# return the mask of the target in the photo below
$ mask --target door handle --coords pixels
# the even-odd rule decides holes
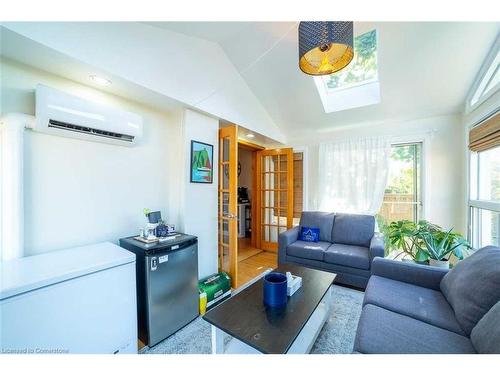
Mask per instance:
[[[223,217],[227,219],[237,219],[237,215],[236,215],[229,213],[227,215],[226,213]]]

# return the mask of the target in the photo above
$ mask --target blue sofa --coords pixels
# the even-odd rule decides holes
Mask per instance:
[[[302,213],[299,226],[290,229],[280,234],[278,240],[278,264],[292,263],[326,271],[337,273],[336,282],[362,288],[366,286],[371,274],[371,267],[374,257],[384,257],[384,244],[383,237],[379,234],[374,232],[375,226],[375,216],[308,211]],[[307,242],[298,240],[300,227],[312,227],[320,229],[320,242]]]
[[[365,292],[362,312],[358,325],[354,347],[354,352],[383,354],[486,353],[500,353],[500,248],[491,246],[479,250],[469,257],[460,262],[450,271],[434,267],[412,263],[376,258],[372,264],[372,273]]]

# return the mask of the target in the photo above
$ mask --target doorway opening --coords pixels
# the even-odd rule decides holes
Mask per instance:
[[[238,286],[243,285],[259,275],[267,269],[277,267],[277,254],[272,252],[265,251],[258,246],[256,225],[258,225],[256,212],[257,208],[257,153],[265,148],[240,140],[238,142],[238,206],[237,210],[238,220],[238,244],[237,257],[238,261],[237,272],[238,274],[237,281]]]
[[[301,212],[302,200],[294,201],[294,188],[296,187],[302,197],[302,168],[296,169],[303,160],[294,156],[292,148],[284,148],[268,149],[238,138],[238,127],[232,123],[219,129],[219,145],[218,222],[218,270],[227,272],[231,279],[232,288],[240,287],[260,275],[268,269],[276,269],[278,261],[278,235],[295,225]],[[294,174],[300,179],[300,184],[297,186]]]
[[[237,271],[238,287],[258,276],[267,269],[275,269],[278,264],[278,238],[279,234],[294,226],[298,225],[303,207],[303,152],[293,153],[292,149],[278,149],[272,150],[253,145],[240,140],[238,144],[238,248],[237,252],[238,262]]]

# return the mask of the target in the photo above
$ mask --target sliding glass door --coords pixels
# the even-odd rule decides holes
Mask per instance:
[[[423,206],[422,201],[422,142],[413,143],[397,144],[392,145],[392,150],[390,158],[388,183],[385,191],[383,203],[379,214],[386,223],[403,220],[408,220],[416,222],[421,219]]]

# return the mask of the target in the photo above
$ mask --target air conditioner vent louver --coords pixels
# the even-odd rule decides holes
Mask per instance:
[[[65,93],[43,85],[37,85],[36,92],[36,120],[32,129],[38,132],[58,136],[73,138],[93,142],[105,143],[123,146],[132,146],[140,142],[143,134],[143,120],[140,115],[117,108],[109,107],[99,103]]]
[[[129,142],[133,142],[134,136],[111,132],[97,129],[89,127],[81,126],[54,120],[50,119],[48,125],[49,128],[54,128],[76,132],[87,134],[90,134],[107,138],[119,140]]]

